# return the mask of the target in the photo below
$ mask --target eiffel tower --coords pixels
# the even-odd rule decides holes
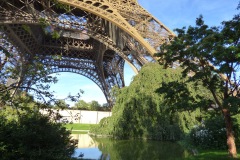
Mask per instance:
[[[124,65],[126,61],[137,74],[139,69],[145,64],[151,61],[156,61],[154,55],[159,49],[162,43],[171,41],[174,37],[174,33],[142,7],[139,4],[137,0],[0,0],[0,26],[1,28],[0,47],[10,50],[10,47],[5,44],[10,42],[22,56],[29,61],[31,61],[30,55],[37,55],[40,57],[39,61],[43,64],[51,67],[49,74],[60,72],[70,72],[79,74],[88,78],[97,84],[105,95],[107,101],[111,106],[112,102],[110,91],[113,86],[124,87]]]

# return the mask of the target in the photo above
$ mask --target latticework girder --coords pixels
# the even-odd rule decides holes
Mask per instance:
[[[8,41],[12,43],[18,49],[18,53],[23,57],[25,61],[31,61],[31,57],[37,56],[42,57],[38,60],[51,69],[48,73],[63,72],[73,72],[85,76],[95,82],[101,89],[105,95],[109,103],[111,102],[110,91],[113,86],[124,87],[124,76],[123,74],[124,62],[128,62],[136,73],[145,63],[149,62],[149,57],[154,60],[154,55],[157,51],[162,43],[166,41],[171,41],[174,35],[170,30],[139,5],[136,0],[0,0],[0,18],[1,32],[7,36]],[[3,41],[0,46],[7,48]]]

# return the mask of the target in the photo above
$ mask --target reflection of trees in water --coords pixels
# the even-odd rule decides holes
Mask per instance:
[[[175,159],[187,156],[187,152],[179,145],[177,143],[167,142],[153,141],[131,140],[114,140],[102,138],[95,138],[93,139],[99,143],[98,148],[102,151],[103,155],[99,159],[105,160],[109,159],[109,154],[111,160],[115,160],[138,159],[142,159],[146,160],[147,159]]]
[[[108,153],[106,154],[102,153],[99,159],[102,160],[110,160],[110,154]]]

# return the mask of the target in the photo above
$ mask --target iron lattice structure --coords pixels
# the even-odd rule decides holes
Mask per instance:
[[[0,46],[11,51],[11,47],[5,43],[11,43],[26,61],[31,61],[31,57],[38,55],[38,60],[45,65],[50,66],[49,74],[59,72],[73,72],[85,76],[97,84],[103,92],[109,104],[111,104],[110,90],[113,86],[124,87],[124,76],[123,74],[125,62],[129,63],[133,70],[137,73],[142,66],[150,61],[154,60],[154,55],[157,51],[163,42],[170,41],[174,38],[174,33],[139,5],[137,0],[0,0],[0,13],[1,37]]]

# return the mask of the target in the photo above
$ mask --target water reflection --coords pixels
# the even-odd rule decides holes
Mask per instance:
[[[94,140],[93,141],[92,137],[87,134],[74,134],[70,135],[73,136],[71,137],[78,140],[78,148],[96,148],[98,147],[98,143]]]
[[[94,140],[87,134],[72,134],[72,136],[73,138],[78,140],[78,144],[74,154],[73,153],[73,157],[81,159],[100,159],[102,155],[102,153],[98,148],[98,143]]]
[[[85,159],[116,160],[136,160],[134,159],[143,160],[174,160],[183,158],[188,157],[189,153],[179,145],[175,143],[167,142],[152,141],[134,140],[115,140],[108,138],[99,138],[91,137],[87,135],[79,135],[73,137],[79,138],[78,148],[73,156],[73,157],[77,157],[81,159]],[[84,155],[82,157],[78,157],[81,153]]]

